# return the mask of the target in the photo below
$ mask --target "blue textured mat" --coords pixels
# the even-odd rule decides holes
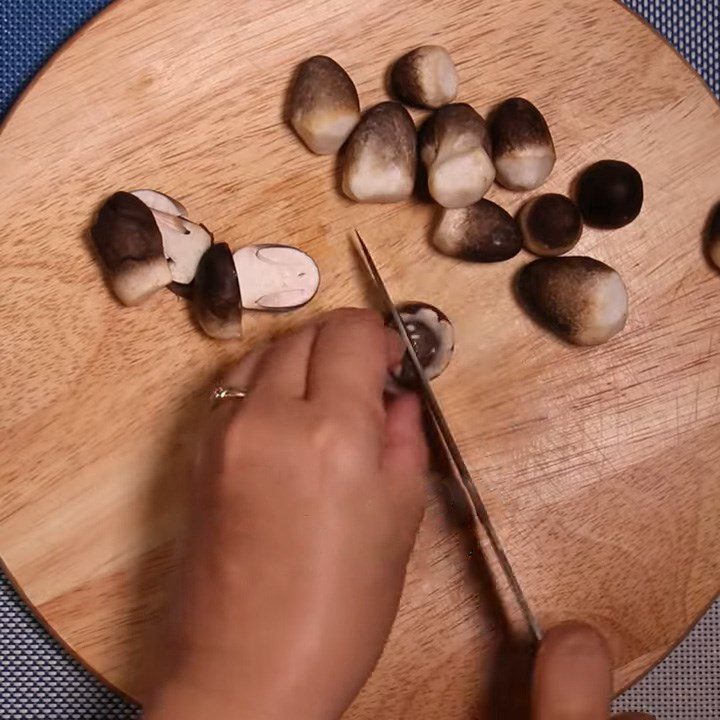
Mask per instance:
[[[18,598],[5,578],[0,573],[0,720],[128,720],[139,716],[139,711],[124,703],[81,668],[44,631]],[[621,698],[617,706],[626,709],[643,706],[647,711],[656,711],[660,720],[717,720],[720,716],[720,691],[718,629],[720,622],[720,605],[716,604],[713,610],[694,632],[693,636],[635,690]],[[4,115],[19,93],[54,50],[88,19],[108,4],[108,0],[0,0],[0,118]],[[646,18],[673,43],[704,78],[716,96],[720,96],[720,0],[625,0],[625,4]],[[700,636],[700,646],[710,650],[688,651],[689,643]]]

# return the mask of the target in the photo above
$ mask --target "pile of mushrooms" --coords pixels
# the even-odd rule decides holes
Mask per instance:
[[[204,225],[189,221],[184,205],[156,190],[137,190],[131,192],[119,191],[110,196],[100,208],[91,232],[96,249],[106,269],[110,286],[122,304],[132,306],[140,304],[165,287],[192,300],[195,317],[207,335],[222,339],[242,337],[241,317],[244,309],[270,311],[290,310],[307,304],[317,292],[320,278],[319,271],[312,258],[297,248],[283,245],[266,244],[241,247],[234,254],[226,243],[215,243],[213,236]]]
[[[309,148],[319,154],[341,152],[342,192],[355,202],[386,203],[409,199],[418,186],[418,178],[426,176],[426,191],[438,207],[430,242],[439,253],[466,261],[489,264],[509,260],[524,249],[545,259],[529,264],[518,277],[526,308],[563,339],[581,345],[604,343],[623,328],[627,314],[627,291],[618,273],[601,262],[585,257],[560,257],[577,247],[585,225],[609,229],[624,227],[639,215],[643,202],[643,183],[640,174],[627,163],[607,159],[590,166],[579,176],[575,199],[554,192],[530,197],[515,217],[486,197],[496,183],[513,192],[536,191],[550,176],[556,162],[556,149],[548,123],[540,110],[526,98],[514,97],[500,102],[486,121],[470,104],[456,101],[460,79],[448,50],[436,45],[425,45],[408,51],[393,64],[389,72],[391,91],[397,100],[381,102],[361,114],[358,92],[348,73],[333,59],[317,55],[299,66],[290,94],[290,124]],[[412,117],[403,105],[431,111],[417,130]],[[420,162],[424,168],[424,176],[418,172]]]

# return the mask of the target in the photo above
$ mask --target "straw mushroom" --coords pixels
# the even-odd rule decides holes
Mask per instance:
[[[195,315],[199,323],[208,335],[220,339],[236,338],[242,335],[241,321],[243,309],[273,311],[289,310],[302,306],[311,300],[317,292],[320,279],[319,271],[312,258],[297,248],[281,245],[267,244],[244,247],[233,254],[227,244],[219,243],[211,246],[203,256],[197,271],[193,296]]]
[[[480,200],[491,186],[495,176],[495,169],[491,157],[492,153],[489,134],[484,120],[469,104],[457,103],[442,107],[433,113],[423,126],[420,135],[420,156],[427,169],[429,192],[437,203],[448,208],[466,207]]]
[[[345,70],[331,58],[324,56],[314,56],[303,62],[298,69],[291,91],[290,100],[290,122],[297,133],[310,150],[317,154],[335,154],[346,140],[360,119],[360,108],[358,95],[355,85]]]
[[[498,205],[487,199],[483,199],[467,208],[444,209],[432,239],[433,246],[443,254],[474,262],[496,262],[510,259],[518,253],[522,246],[522,238],[519,227],[511,215]]]
[[[577,206],[571,199],[559,194],[544,194],[534,198],[524,205],[519,214],[518,219],[523,236],[525,248],[539,256],[557,256],[566,253],[576,245],[582,234],[583,227],[581,214]]]
[[[578,203],[586,224],[600,228],[613,229],[623,227],[636,219],[641,210],[644,197],[643,181],[638,171],[628,163],[614,160],[605,160],[595,163],[583,171],[579,179],[577,189]]]
[[[415,126],[407,110],[397,102],[382,102],[367,111],[349,138],[343,159],[342,178],[342,190],[350,199],[360,202],[377,203],[396,202],[409,198],[414,189],[417,160]]]
[[[573,344],[587,346],[602,344],[622,330],[626,322],[628,310],[628,297],[626,288],[620,275],[608,265],[589,257],[554,257],[537,259],[522,269],[518,281],[518,287],[529,308],[550,330]]]
[[[491,137],[498,183],[509,189],[521,191],[534,189],[543,184],[553,169],[556,159],[555,147],[547,123],[538,108],[526,99],[520,98],[512,98],[501,103],[492,116],[490,125]]]
[[[439,376],[448,366],[454,350],[454,331],[451,322],[441,310],[427,303],[414,301],[398,305],[397,309],[427,379],[431,380]],[[393,370],[389,389],[396,390],[400,387],[411,388],[417,384],[416,373],[407,352],[398,367]]]
[[[720,202],[715,206],[708,225],[707,240],[707,249],[709,257],[718,269],[720,269]]]
[[[456,97],[458,86],[458,77],[453,61],[449,54],[443,47],[435,45],[425,45],[408,52],[395,62],[391,74],[391,83],[394,91],[398,98],[405,103],[413,106],[434,109],[451,102]]]

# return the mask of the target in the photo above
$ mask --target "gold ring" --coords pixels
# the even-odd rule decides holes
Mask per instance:
[[[218,401],[226,399],[243,399],[248,396],[249,390],[246,388],[217,386],[212,393],[212,398],[214,401]]]

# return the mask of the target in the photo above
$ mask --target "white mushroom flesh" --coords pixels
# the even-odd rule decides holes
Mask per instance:
[[[170,215],[186,217],[188,212],[183,205],[169,196],[158,191],[147,189],[132,190],[130,193],[139,199],[152,210],[166,213]]]

